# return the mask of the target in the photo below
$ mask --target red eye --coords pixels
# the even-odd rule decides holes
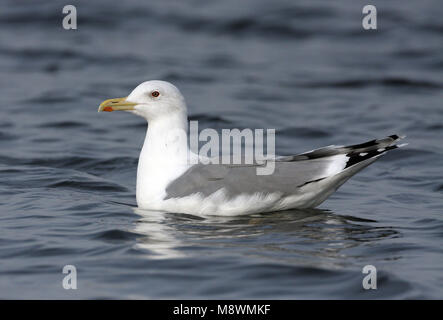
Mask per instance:
[[[152,93],[151,91],[151,96],[154,97],[158,97],[160,95],[159,91],[153,91]]]

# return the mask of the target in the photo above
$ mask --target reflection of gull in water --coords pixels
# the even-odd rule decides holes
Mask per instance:
[[[136,222],[134,232],[144,235],[147,237],[140,238],[135,246],[136,249],[147,250],[150,254],[149,259],[165,259],[180,258],[185,256],[185,254],[177,248],[183,243],[176,237],[177,230],[167,224],[166,213],[157,211],[148,211],[134,208],[134,212],[142,216],[142,218]]]
[[[398,232],[390,227],[380,227],[375,225],[376,221],[351,216],[339,215],[327,210],[312,209],[282,211],[266,214],[259,214],[241,217],[208,217],[204,223],[210,223],[215,229],[205,233],[204,241],[231,247],[235,249],[240,249],[241,254],[273,262],[278,261],[292,265],[331,269],[339,269],[351,265],[363,257],[353,255],[353,248],[365,246],[384,239],[398,236]]]
[[[262,260],[273,262],[277,261],[291,265],[333,269],[342,268],[353,263],[362,258],[353,254],[353,248],[365,246],[384,239],[398,236],[398,232],[390,227],[382,227],[375,225],[376,221],[349,216],[339,215],[327,210],[313,209],[283,211],[266,214],[258,214],[234,217],[212,216],[205,217],[152,211],[146,212],[135,209],[143,218],[137,222],[135,232],[147,235],[143,238],[138,240],[137,248],[145,250],[150,253],[149,258],[165,259],[180,258],[190,256],[196,252],[208,256],[215,254],[248,256]]]

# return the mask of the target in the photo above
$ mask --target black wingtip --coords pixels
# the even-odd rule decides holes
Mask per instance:
[[[399,140],[406,138],[406,135],[401,135],[393,134],[395,135],[390,135],[389,138],[391,138],[396,141]]]
[[[405,136],[400,136],[395,134],[387,137],[394,140],[390,143],[386,143],[386,139],[375,140],[375,143],[372,144],[372,148],[370,148],[366,151],[367,150],[361,150],[361,147],[351,150],[347,155],[349,159],[346,164],[346,168],[350,167],[363,161],[372,158],[377,157],[387,152],[387,151],[402,147],[408,144],[406,143],[398,145],[393,143],[405,138]],[[375,150],[374,146],[379,146]],[[356,146],[361,146],[360,144]]]

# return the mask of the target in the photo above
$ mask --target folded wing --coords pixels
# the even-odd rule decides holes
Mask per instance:
[[[393,135],[382,139],[372,140],[361,144],[346,146],[330,146],[297,155],[280,157],[270,161],[274,161],[275,169],[271,175],[257,175],[257,168],[261,164],[249,165],[197,164],[188,169],[184,174],[170,183],[166,189],[167,198],[179,198],[198,193],[207,197],[222,188],[228,197],[234,197],[240,194],[269,193],[278,193],[282,195],[290,195],[300,192],[300,188],[308,184],[317,182],[340,173],[349,168],[361,163],[373,163],[369,159],[375,160],[387,151],[399,147],[395,143],[403,137]],[[360,170],[349,170],[351,176]]]

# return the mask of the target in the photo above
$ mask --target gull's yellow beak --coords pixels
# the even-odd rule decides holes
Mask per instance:
[[[118,98],[110,99],[103,101],[100,105],[98,109],[98,112],[106,112],[119,111],[130,110],[134,110],[134,106],[138,104],[126,101],[127,96],[122,98]]]

